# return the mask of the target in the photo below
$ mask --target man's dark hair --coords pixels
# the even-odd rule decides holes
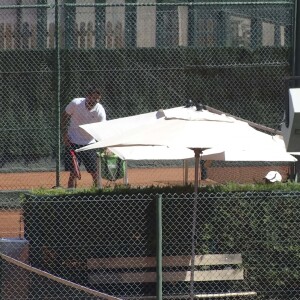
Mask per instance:
[[[101,93],[100,89],[93,85],[94,86],[89,86],[87,89],[87,95],[89,95],[96,94],[101,95]]]

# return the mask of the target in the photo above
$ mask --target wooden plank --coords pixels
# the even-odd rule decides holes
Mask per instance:
[[[248,296],[246,297],[253,296],[257,296],[257,292],[251,291],[247,292],[238,292],[218,293],[197,294],[196,293],[195,298],[203,299],[208,298],[216,298],[233,297],[237,297]],[[157,296],[140,296],[136,297],[125,297],[122,299],[129,300],[133,299],[144,300],[155,300]],[[172,295],[170,296],[164,296],[163,299],[191,299],[191,295]]]
[[[87,260],[87,268],[90,269],[106,268],[110,269],[119,268],[148,268],[156,266],[156,257],[124,257],[122,258],[92,258]],[[208,254],[204,255],[195,255],[195,265],[198,266],[221,265],[238,264],[242,264],[242,258],[241,254]],[[164,256],[162,262],[163,267],[172,267],[187,266],[191,266],[191,256]]]
[[[215,281],[236,280],[243,280],[244,278],[243,273],[244,275],[243,269],[226,269],[224,270],[213,270],[195,271],[194,274],[194,281],[200,281],[198,282],[209,281]],[[163,281],[171,282],[178,281],[190,281],[191,279],[191,274],[190,270],[185,272],[169,272],[163,273]]]
[[[48,37],[48,48],[52,48],[51,49],[55,47],[55,25],[54,23],[50,23],[49,25],[48,34],[47,39]]]
[[[135,272],[137,273],[117,273],[113,274],[105,273],[95,273],[89,275],[89,283],[92,284],[109,283],[113,282],[124,283],[133,283],[138,282],[142,283],[151,282],[156,282],[156,272],[147,272],[141,273]],[[243,269],[227,269],[225,270],[218,270],[196,271],[194,273],[194,281],[202,282],[203,281],[214,281],[237,280],[244,280]],[[163,282],[176,282],[191,281],[191,271],[181,271],[179,272],[163,272]]]
[[[92,21],[88,22],[87,26],[87,30],[86,34],[87,38],[87,48],[94,48],[94,38],[95,34]]]
[[[29,29],[29,24],[28,22],[24,22],[22,25],[21,40],[23,50],[24,49],[29,49],[30,47],[30,43],[29,43],[31,35],[30,28]]]
[[[0,25],[0,49],[4,49],[5,43],[5,32],[4,34],[5,29],[5,25],[6,24],[2,23]]]
[[[156,263],[155,262],[155,257],[124,257],[120,258],[96,258],[88,259],[87,262],[87,268],[90,269],[109,268],[107,269],[124,268],[140,268],[155,267]]]
[[[5,34],[6,40],[6,49],[10,49],[13,48],[13,36],[14,38],[13,25],[11,24],[6,24],[6,30]]]
[[[30,48],[32,49],[36,49],[37,47],[37,28],[36,24],[31,24],[31,41]]]
[[[86,24],[83,22],[81,22],[79,26],[78,37],[79,35],[79,48],[84,49],[86,44],[86,37],[87,33],[86,28],[85,30]]]
[[[207,298],[215,298],[232,297],[250,296],[257,296],[257,292],[252,291],[250,292],[234,292],[228,293],[210,294],[199,294],[195,295],[195,297],[200,299]]]

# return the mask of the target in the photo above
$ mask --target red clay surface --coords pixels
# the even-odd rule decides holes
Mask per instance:
[[[265,175],[271,170],[276,170],[280,172],[285,181],[290,170],[288,166],[273,167],[271,166],[265,166],[263,167],[240,167],[236,168],[232,167],[220,168],[213,167],[208,169],[208,179],[200,182],[203,185],[218,183],[233,182],[243,183],[262,182]],[[166,168],[162,169],[128,169],[128,183],[133,186],[168,185],[177,185],[184,184],[184,172],[183,168]],[[0,190],[20,190],[24,189],[29,190],[43,187],[46,188],[51,188],[56,185],[55,176],[55,172],[43,172],[41,173],[18,173],[0,174]],[[24,235],[24,228],[22,218],[22,212],[19,210],[8,209],[6,210],[0,210],[0,238],[22,238]],[[91,186],[92,182],[90,175],[82,171],[82,178],[78,183],[78,187],[87,187]],[[61,186],[66,187],[68,178],[68,174],[63,172],[61,175]],[[193,182],[194,175],[194,171],[191,167],[188,171],[188,182]],[[102,181],[103,186],[123,183],[123,178],[115,182]]]
[[[289,171],[288,165],[285,166],[279,166],[237,167],[214,167],[208,168],[208,178],[213,181],[218,183],[233,182],[242,183],[261,182],[269,170],[278,170],[283,177],[283,181],[287,178]],[[184,184],[184,172],[183,168],[137,168],[135,169],[128,169],[128,183],[133,186],[165,185],[172,184]],[[55,172],[32,172],[30,173],[0,173],[0,190],[28,190],[42,188],[53,188],[56,184],[56,176]],[[78,187],[90,187],[92,184],[91,176],[86,172],[82,170],[82,179],[78,181]],[[60,172],[60,185],[63,187],[67,187],[68,173],[66,172]],[[102,180],[102,185],[120,184],[124,183],[123,179],[120,179],[115,182],[110,182],[106,180]],[[194,172],[193,168],[188,168],[188,181],[192,183],[194,176]]]

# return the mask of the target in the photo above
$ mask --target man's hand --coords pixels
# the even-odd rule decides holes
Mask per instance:
[[[70,140],[67,132],[66,131],[63,135],[63,142],[65,146],[69,147],[71,143],[70,144]]]

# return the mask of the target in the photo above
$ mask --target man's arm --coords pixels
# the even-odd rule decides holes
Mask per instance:
[[[64,145],[69,146],[70,144],[70,142],[68,134],[68,129],[70,118],[71,116],[64,111],[62,115],[61,124],[61,128],[63,141]]]

